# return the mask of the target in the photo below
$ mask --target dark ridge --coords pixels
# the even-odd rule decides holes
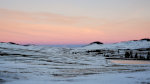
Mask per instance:
[[[91,43],[90,44],[90,45],[95,44],[104,44],[102,42],[96,41]]]
[[[150,39],[148,38],[145,38],[141,39],[141,41],[150,41]]]
[[[20,44],[12,42],[0,42],[1,43],[6,43],[16,45],[20,45]]]
[[[24,44],[26,45],[21,45],[24,46],[31,46],[31,44]]]
[[[10,44],[17,45],[21,45],[13,42],[12,42],[7,42]]]
[[[150,41],[150,39],[148,38],[142,38],[144,39],[136,40],[129,40],[132,41]]]
[[[0,42],[1,43],[6,43],[14,45],[18,45],[25,46],[30,46],[35,44],[24,44],[24,45],[13,42]]]
[[[132,40],[135,41],[139,41],[137,40]]]

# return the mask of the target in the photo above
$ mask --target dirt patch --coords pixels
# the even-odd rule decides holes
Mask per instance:
[[[150,64],[150,61],[146,61],[138,60],[110,60],[111,63],[122,64]]]

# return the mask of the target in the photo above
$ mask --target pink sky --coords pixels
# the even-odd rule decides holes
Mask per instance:
[[[118,16],[118,18],[115,14],[114,18],[112,15],[108,16],[109,15],[106,16],[104,15],[105,18],[98,17],[87,16],[80,15],[82,16],[76,15],[70,15],[51,12],[31,11],[24,11],[12,9],[1,7],[0,10],[0,41],[3,42],[13,42],[25,44],[86,44],[95,41],[100,41],[106,43],[112,43],[116,42],[132,40],[144,38],[149,38],[150,36],[150,19],[149,17],[150,15],[146,16],[145,13],[141,13],[144,11],[149,11],[145,9],[141,10],[141,9],[130,14],[126,14],[126,16]],[[116,13],[111,13],[114,14]]]

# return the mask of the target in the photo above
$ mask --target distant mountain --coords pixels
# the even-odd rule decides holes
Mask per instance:
[[[91,43],[88,45],[97,44],[104,44],[102,42],[96,41]]]
[[[89,43],[91,44],[84,47],[78,49],[85,49],[89,50],[94,49],[133,49],[146,48],[150,48],[150,39],[146,38],[139,40],[135,40],[123,42],[110,44],[105,44],[101,45],[94,43]]]
[[[61,52],[59,51],[64,49],[62,48],[55,48],[47,46],[33,45],[22,45],[11,42],[0,42],[0,55],[12,55],[27,56],[33,56],[40,55],[44,56],[49,54],[53,52]]]
[[[141,39],[141,41],[150,41],[150,39],[148,38],[143,38],[145,39]]]
[[[24,45],[12,42],[0,42],[0,44],[7,44],[14,45],[27,46],[31,46],[35,44],[26,44]]]
[[[86,50],[93,49],[133,49],[146,48],[150,48],[150,39],[149,38],[145,38],[138,40],[134,40],[117,43],[109,44],[104,44],[101,42],[97,41],[90,43],[90,44],[83,47],[75,48],[78,49],[88,49]],[[35,50],[38,50],[44,47],[45,48],[44,46],[27,45],[22,45],[12,42],[6,42],[8,43],[4,42],[0,42],[0,47],[3,48],[9,48],[13,49],[11,48],[17,49],[15,48],[20,49],[27,49],[31,50],[29,49],[33,50],[31,49]]]
[[[37,46],[33,45],[23,45],[12,42],[0,42],[0,48],[11,49],[32,49],[32,48]]]

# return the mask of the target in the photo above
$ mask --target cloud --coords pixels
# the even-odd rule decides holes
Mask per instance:
[[[49,13],[38,13],[24,12],[11,10],[5,9],[0,9],[0,14],[1,20],[13,21],[20,22],[28,23],[43,24],[49,24],[64,25],[82,26],[89,26],[93,27],[95,25],[100,25],[106,22],[106,20],[102,19],[93,18],[89,17],[75,16],[67,16],[59,14]]]

